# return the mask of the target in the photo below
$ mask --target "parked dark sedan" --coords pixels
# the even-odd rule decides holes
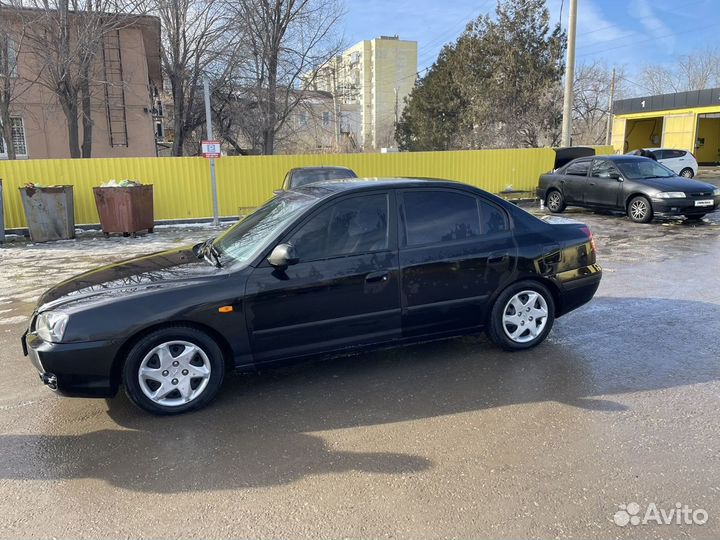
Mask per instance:
[[[541,221],[513,205],[473,187],[450,181],[391,180],[326,181],[282,193],[214,240],[102,267],[63,282],[41,295],[22,342],[44,383],[67,395],[112,396],[121,384],[135,404],[153,413],[172,414],[203,406],[217,393],[227,369],[248,369],[305,357],[461,335],[485,329],[494,342],[508,350],[528,349],[543,341],[558,318],[592,299],[601,277],[591,233],[583,224],[552,217],[557,223]]]
[[[556,213],[563,212],[567,206],[578,206],[601,209],[623,211],[634,222],[649,223],[655,215],[682,215],[692,219],[699,219],[716,209],[720,203],[720,190],[712,185],[676,176],[673,171],[651,159],[644,157],[624,155],[620,156],[599,156],[576,159],[552,173],[541,176],[537,194],[551,212]]]

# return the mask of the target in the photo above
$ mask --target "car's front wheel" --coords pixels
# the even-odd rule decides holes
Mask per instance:
[[[546,286],[534,281],[522,281],[512,285],[502,292],[496,300],[491,311],[488,323],[488,334],[492,341],[503,349],[510,351],[528,349],[537,345],[545,339],[553,326],[555,308],[553,296]]]
[[[643,196],[636,196],[630,200],[627,210],[628,217],[633,221],[639,223],[649,223],[653,218],[653,211],[649,200]]]
[[[126,392],[133,403],[151,413],[163,415],[177,414],[202,407],[215,397],[222,383],[225,367],[222,351],[216,342],[206,333],[196,328],[185,326],[171,326],[156,330],[141,339],[130,349],[123,367],[123,380]]]
[[[547,194],[545,204],[548,209],[553,213],[561,213],[565,210],[566,206],[563,195],[560,191],[553,189]]]
[[[692,178],[694,177],[694,173],[692,168],[685,168],[680,171],[680,176],[686,178]]]

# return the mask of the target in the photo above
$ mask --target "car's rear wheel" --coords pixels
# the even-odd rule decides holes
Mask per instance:
[[[686,178],[693,178],[694,176],[694,172],[692,168],[685,168],[680,171],[680,176]]]
[[[627,208],[627,216],[633,221],[639,223],[649,223],[653,218],[653,211],[649,200],[643,196],[636,196],[631,199]]]
[[[184,326],[173,326],[159,329],[142,338],[130,349],[123,367],[123,380],[127,394],[133,403],[151,413],[163,415],[177,414],[202,407],[215,397],[222,383],[225,365],[220,347],[208,334],[196,328]]]
[[[548,209],[553,213],[560,213],[564,211],[566,207],[566,202],[565,204],[564,198],[561,192],[557,190],[551,190],[546,196],[545,204]]]
[[[491,311],[487,332],[492,341],[503,349],[511,351],[529,349],[541,343],[548,335],[553,325],[555,308],[553,296],[546,286],[534,281],[522,281],[512,285],[502,292],[496,300]]]

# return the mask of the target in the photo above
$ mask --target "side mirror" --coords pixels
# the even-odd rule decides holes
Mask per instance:
[[[277,268],[285,268],[291,265],[297,264],[299,260],[296,253],[295,247],[291,244],[284,243],[276,246],[267,259],[270,265]]]
[[[621,175],[617,172],[610,172],[608,177],[617,180],[618,182],[622,182],[624,180]]]

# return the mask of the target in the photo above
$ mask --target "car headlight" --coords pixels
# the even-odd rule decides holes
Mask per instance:
[[[35,324],[35,330],[38,336],[45,341],[49,342],[58,343],[62,340],[68,321],[68,315],[62,312],[46,311],[38,315]]]
[[[657,194],[654,196],[657,198],[669,199],[672,198],[685,198],[686,194],[683,192],[661,192]]]
[[[713,196],[720,196],[720,188],[715,188],[713,191]]]

